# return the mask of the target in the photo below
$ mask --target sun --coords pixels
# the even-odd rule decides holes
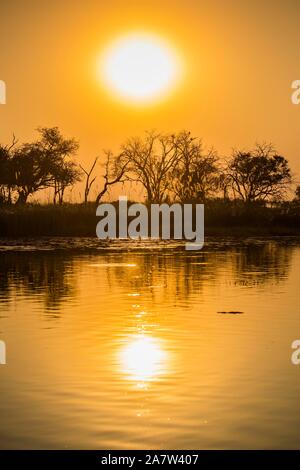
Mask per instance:
[[[147,34],[132,34],[118,39],[105,50],[101,62],[101,76],[106,86],[120,97],[136,103],[152,102],[167,95],[174,87],[179,78],[180,72],[179,61],[174,50],[164,41],[160,38],[156,36]]]

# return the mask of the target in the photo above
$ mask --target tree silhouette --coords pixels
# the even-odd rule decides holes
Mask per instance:
[[[168,192],[171,188],[171,184],[170,173],[174,167],[178,164],[180,157],[179,149],[176,144],[176,136],[168,134],[164,135],[154,132],[147,132],[144,138],[133,138],[128,140],[126,144],[122,146],[122,160],[128,163],[127,171],[130,175],[130,179],[139,183],[146,189],[147,203],[161,203],[166,197]]]
[[[190,132],[184,131],[177,135],[174,141],[179,158],[170,173],[171,181],[171,187],[177,199],[181,202],[205,202],[206,199],[214,194],[218,188],[219,184],[219,177],[218,160],[216,152],[212,149],[205,154],[203,149],[201,140],[191,137]]]
[[[63,199],[66,188],[72,186],[81,179],[81,173],[77,166],[74,162],[70,161],[64,161],[61,166],[55,165],[52,172],[53,176],[54,197],[53,201],[55,205],[57,202],[61,205],[63,203]]]
[[[0,145],[0,203],[12,203],[12,194],[15,182],[14,179],[14,174],[12,165],[12,161],[13,151],[16,145],[17,145],[17,141],[15,135],[13,135],[12,143],[6,146]]]
[[[103,197],[108,191],[111,186],[121,182],[125,182],[128,178],[127,174],[129,165],[129,160],[121,154],[115,157],[111,151],[106,151],[106,160],[104,165],[105,169],[105,172],[103,176],[104,180],[104,184],[102,190],[98,194],[96,198],[96,204],[98,205]]]
[[[78,149],[78,144],[76,140],[64,138],[57,127],[53,128],[39,128],[40,139],[32,143],[27,143],[17,146],[17,142],[14,136],[11,146],[0,146],[0,191],[1,199],[11,203],[12,201],[12,193],[16,192],[18,198],[16,203],[21,204],[26,203],[28,197],[36,192],[46,188],[54,187],[54,202],[59,196],[59,201],[62,202],[64,192],[66,187],[71,185],[79,180],[80,175],[74,162],[70,159]]]
[[[90,191],[96,179],[96,176],[91,179],[91,177],[95,168],[96,164],[98,160],[98,157],[96,157],[90,169],[91,170],[87,170],[81,165],[79,165],[81,169],[84,173],[86,177],[85,185],[84,202],[86,204],[87,204]]]
[[[292,182],[291,172],[287,160],[283,157],[277,154],[272,144],[257,144],[253,150],[248,152],[237,150],[233,151],[232,157],[228,164],[227,173],[230,178],[233,192],[246,202],[272,200],[281,200]]]

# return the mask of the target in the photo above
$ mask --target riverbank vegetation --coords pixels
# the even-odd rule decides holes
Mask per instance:
[[[246,204],[242,201],[225,201],[221,199],[208,201],[205,205],[205,235],[239,235],[243,236],[262,235],[300,235],[300,202],[288,202],[278,203],[271,206],[262,205],[257,203]],[[0,210],[0,237],[81,236],[96,236],[96,225],[99,220],[96,216],[95,205],[91,203],[86,204],[66,204],[60,205],[47,205],[31,204],[11,206],[3,206]],[[114,202],[116,209],[118,214],[118,203]]]
[[[245,233],[294,234],[300,232],[300,192],[287,159],[277,151],[272,144],[256,144],[253,149],[235,149],[229,156],[221,158],[215,148],[206,149],[200,139],[185,131],[174,134],[163,134],[148,131],[144,136],[129,139],[121,146],[118,154],[108,151],[94,158],[89,168],[75,159],[80,145],[76,139],[65,138],[58,128],[39,128],[37,141],[22,144],[14,137],[9,145],[0,144],[0,236],[95,236],[96,222],[95,208],[103,199],[110,200],[110,189],[122,183],[122,196],[129,187],[132,200],[132,188],[137,188],[137,193],[142,194],[142,201],[147,204],[160,203],[205,203],[205,228],[210,233],[224,233],[228,230]],[[79,184],[84,186],[82,201],[71,204],[66,197],[66,191]],[[44,204],[36,198],[46,190],[51,192],[52,204]],[[94,187],[94,198],[91,191]]]

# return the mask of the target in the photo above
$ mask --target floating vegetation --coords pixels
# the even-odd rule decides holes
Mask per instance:
[[[242,314],[245,312],[239,311],[219,311],[216,313],[221,314]]]

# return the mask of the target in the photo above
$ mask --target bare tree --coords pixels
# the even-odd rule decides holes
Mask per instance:
[[[176,198],[181,202],[203,202],[217,191],[219,184],[219,177],[218,158],[214,149],[209,149],[206,153],[204,151],[201,140],[190,136],[190,132],[184,131],[176,135],[174,142],[176,147],[179,158],[176,165],[175,164],[170,174],[172,191],[174,192]]]
[[[103,176],[104,180],[104,184],[102,190],[98,194],[96,198],[96,204],[98,205],[103,197],[108,191],[111,186],[120,183],[125,182],[128,178],[127,174],[129,163],[128,159],[121,154],[115,157],[111,151],[106,151],[106,160],[104,165],[105,169],[105,172]]]
[[[82,165],[79,165],[81,169],[84,173],[86,176],[85,186],[84,199],[84,203],[87,204],[90,191],[97,177],[98,176],[94,176],[91,180],[91,177],[95,168],[97,161],[98,161],[98,157],[96,157],[89,171],[85,169]]]
[[[229,194],[229,192],[231,185],[232,182],[230,176],[227,174],[226,169],[224,171],[220,170],[220,172],[218,180],[218,186],[220,191],[222,192],[224,201],[225,200],[229,200],[230,199]]]
[[[13,148],[14,147],[17,145],[18,141],[16,138],[14,132],[13,135],[12,141],[10,145],[7,145],[3,148],[5,148],[7,152],[10,152]]]
[[[170,173],[179,160],[180,154],[176,145],[176,137],[173,135],[164,135],[153,132],[147,132],[145,138],[131,138],[122,148],[122,159],[128,162],[128,170],[131,180],[141,183],[146,191],[148,203],[160,203],[166,198],[167,194],[171,187]]]

